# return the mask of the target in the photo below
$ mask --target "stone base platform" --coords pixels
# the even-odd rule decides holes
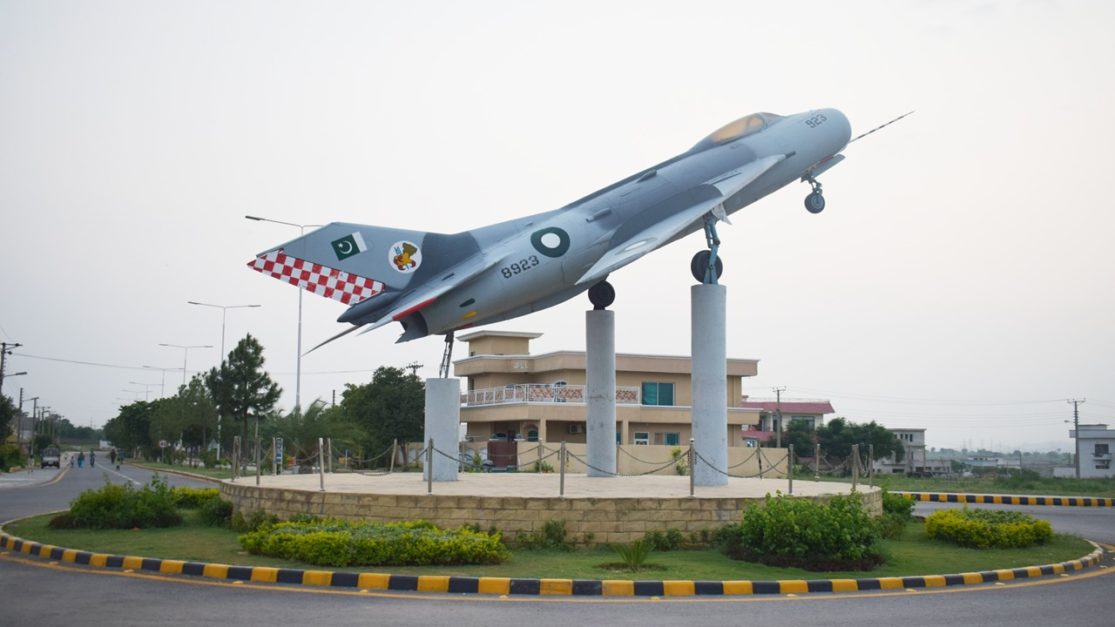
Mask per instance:
[[[462,473],[458,481],[435,482],[430,495],[421,473],[396,473],[388,475],[326,474],[324,492],[318,475],[263,476],[258,487],[254,476],[221,483],[221,495],[232,502],[236,511],[247,515],[261,510],[285,520],[295,514],[381,521],[427,520],[447,529],[473,523],[483,530],[498,529],[511,544],[519,535],[541,532],[549,520],[564,520],[568,538],[584,544],[625,543],[641,539],[647,531],[677,529],[687,536],[711,533],[725,525],[740,520],[742,509],[772,493],[788,491],[786,479],[731,478],[726,486],[696,487],[695,496],[689,497],[689,477],[648,475],[604,478],[565,474],[564,496],[559,496],[559,476],[555,474],[520,473]],[[794,480],[794,497],[820,499],[850,491],[850,484]],[[881,492],[862,484],[858,489],[871,513],[881,513]]]

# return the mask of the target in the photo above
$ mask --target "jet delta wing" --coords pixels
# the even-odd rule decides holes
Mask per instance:
[[[692,268],[697,281],[715,281],[719,271],[715,222],[800,178],[813,186],[805,205],[814,214],[825,206],[817,176],[841,161],[851,134],[847,118],[836,109],[820,109],[788,116],[760,113],[745,116],[715,131],[687,151],[558,209],[454,234],[431,233],[348,223],[333,223],[258,254],[250,268],[349,306],[337,321],[354,325],[340,335],[362,328],[368,331],[396,321],[405,328],[399,342],[518,317],[563,302],[588,289],[595,303],[612,289],[605,282],[607,276],[654,250],[703,228],[711,250],[697,252]],[[710,270],[698,272],[705,263]]]

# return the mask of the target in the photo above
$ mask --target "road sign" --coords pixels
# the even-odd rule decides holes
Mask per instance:
[[[275,452],[274,457],[276,466],[281,469],[283,465],[283,438],[277,436],[275,443]]]

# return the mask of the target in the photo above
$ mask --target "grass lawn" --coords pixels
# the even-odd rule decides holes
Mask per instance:
[[[1030,495],[1115,497],[1115,478],[1080,479],[1070,478],[1039,478],[1035,479],[1021,478],[923,478],[894,475],[878,475],[875,479],[875,485],[894,491]],[[852,478],[830,477],[822,476],[821,480],[850,483]],[[813,479],[811,473],[808,477],[796,476],[800,479]],[[864,485],[868,483],[865,478],[859,482]]]
[[[135,466],[156,471],[174,471],[200,475],[217,479],[227,479],[231,478],[231,470],[218,468],[193,467],[179,464],[169,464],[158,462],[153,462],[143,461],[135,463]]]
[[[602,564],[620,562],[618,556],[608,548],[584,549],[568,552],[549,550],[513,550],[511,559],[496,566],[374,567],[337,568],[332,570],[378,571],[400,574],[518,577],[526,578],[731,580],[821,579],[946,574],[1047,564],[1077,559],[1091,552],[1093,547],[1082,539],[1058,534],[1050,544],[1027,549],[993,550],[968,549],[929,539],[920,521],[909,524],[900,538],[883,542],[887,563],[871,572],[840,572],[820,573],[791,568],[779,568],[731,560],[715,549],[653,552],[647,560],[651,567],[637,573],[603,568]],[[233,564],[318,569],[323,567],[248,554],[240,549],[235,531],[203,526],[193,512],[186,512],[186,523],[179,528],[155,530],[54,530],[47,527],[48,516],[41,516],[6,525],[6,531],[21,538],[49,544],[103,553]]]

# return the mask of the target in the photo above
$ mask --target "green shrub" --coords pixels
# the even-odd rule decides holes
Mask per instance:
[[[859,494],[833,496],[826,505],[806,499],[778,496],[767,495],[763,506],[753,505],[747,509],[740,524],[730,526],[720,533],[724,550],[730,557],[777,566],[794,566],[812,570],[867,570],[881,563],[882,558],[877,546],[881,537],[878,525],[864,509]]]
[[[18,446],[13,444],[0,444],[0,470],[7,471],[12,467],[25,463],[25,459],[22,454]]]
[[[203,502],[198,509],[201,520],[207,525],[217,527],[226,527],[230,526],[233,509],[232,503],[222,499],[219,496]]]
[[[122,529],[176,526],[181,523],[182,517],[178,512],[172,494],[165,481],[156,475],[150,483],[137,490],[130,484],[116,485],[108,483],[99,490],[87,490],[72,501],[68,515],[57,517],[58,521],[51,520],[51,525],[56,528]]]
[[[654,550],[663,551],[668,551],[675,550],[681,547],[684,537],[681,531],[676,528],[670,528],[665,531],[652,530],[645,534],[644,541],[650,544]]]
[[[624,565],[632,572],[636,572],[642,569],[646,565],[646,560],[654,549],[653,543],[644,538],[643,540],[633,542],[629,544],[621,544],[611,545],[612,550],[618,555]]]
[[[219,489],[213,488],[176,487],[171,489],[171,495],[176,506],[183,509],[197,509],[210,500],[215,498],[219,498]]]
[[[896,514],[908,519],[912,517],[912,512],[916,503],[913,499],[903,495],[892,493],[884,489],[882,492],[882,504],[884,514]]]
[[[521,548],[530,549],[551,549],[569,551],[574,549],[573,542],[568,538],[564,520],[553,519],[545,522],[542,530],[517,536],[517,543]]]
[[[253,532],[277,523],[279,518],[262,510],[255,510],[245,517],[240,510],[231,515],[230,526],[234,531],[243,532]]]
[[[962,509],[950,509],[937,511],[926,518],[926,532],[931,538],[949,541],[961,546],[981,549],[994,548],[1023,548],[1047,542],[1052,538],[1053,531],[1050,522],[1036,519],[1022,512],[978,509],[970,510],[966,507]]]
[[[408,566],[474,564],[495,564],[505,560],[511,555],[498,536],[465,529],[443,530],[426,521],[395,523],[358,522],[327,519],[313,522],[292,523],[288,522],[268,525],[240,537],[241,547],[252,553],[297,560],[312,564],[328,566]]]

